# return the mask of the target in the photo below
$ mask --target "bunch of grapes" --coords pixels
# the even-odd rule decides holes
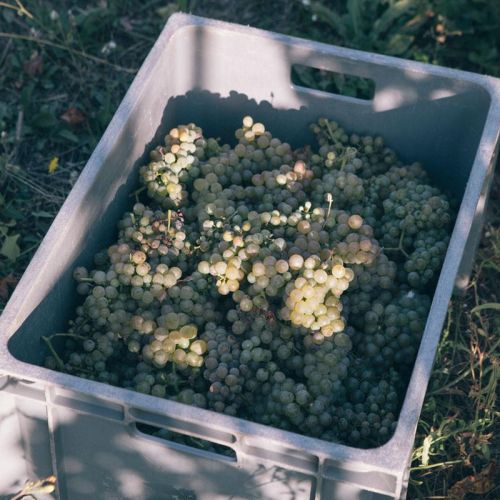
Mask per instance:
[[[318,143],[295,150],[247,115],[235,133],[236,144],[232,146],[204,136],[203,131],[193,123],[173,128],[150,156],[150,162],[138,169],[143,188],[139,201],[119,220],[116,243],[96,255],[93,267],[75,268],[76,291],[83,297],[66,331],[44,338],[50,350],[45,366],[95,380],[320,438],[360,446],[377,446],[391,436],[424,328],[434,286],[445,254],[454,213],[449,199],[431,183],[420,164],[404,165],[380,137],[351,135],[338,124],[323,117],[311,126]]]

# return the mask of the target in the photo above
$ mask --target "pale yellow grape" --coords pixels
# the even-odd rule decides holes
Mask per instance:
[[[173,353],[175,350],[176,346],[176,342],[169,338],[170,339],[165,339],[162,343],[162,350],[163,350],[168,353]]]
[[[226,275],[229,280],[238,280],[240,276],[240,272],[236,267],[230,266],[226,269]]]
[[[203,340],[195,340],[190,346],[190,350],[197,354],[201,356],[202,355],[207,351],[207,345],[205,341]]]
[[[243,127],[247,128],[251,128],[253,125],[254,124],[253,119],[252,117],[247,115],[247,116],[244,117],[242,121],[243,125]]]
[[[297,289],[301,289],[302,288],[307,284],[307,280],[306,279],[302,277],[299,277],[295,280],[294,285]]]
[[[302,299],[304,295],[303,291],[301,289],[297,288],[293,289],[289,296],[290,298],[294,303]]]
[[[275,265],[275,268],[278,273],[282,274],[288,271],[289,269],[289,265],[287,261],[282,259],[281,259],[277,261]]]
[[[196,337],[197,333],[197,327],[193,325],[186,325],[182,327],[181,326],[180,333],[183,338],[190,339]]]
[[[326,282],[328,278],[327,272],[321,269],[316,269],[318,270],[314,271],[314,279],[317,283],[321,284],[326,283]]]
[[[235,254],[235,252],[231,249],[227,249],[223,252],[222,256],[225,261],[227,261],[232,258]],[[229,261],[228,263],[228,267],[230,265]]]
[[[279,174],[276,178],[276,182],[280,185],[285,185],[287,182],[287,176],[283,175],[284,174]]]
[[[252,274],[257,278],[265,275],[266,273],[266,267],[263,263],[259,262],[256,263],[252,265]]]
[[[259,276],[257,279],[256,284],[263,289],[267,287],[269,284],[269,279],[268,277],[264,275],[265,276]]]
[[[240,303],[240,307],[243,312],[248,312],[252,310],[253,308],[253,301],[248,298],[243,298]]]
[[[357,215],[351,215],[348,220],[348,225],[353,229],[360,229],[363,224],[363,220],[361,216]]]
[[[323,304],[318,304],[316,308],[315,309],[315,315],[319,317],[319,316],[324,315],[327,313],[327,307]]]
[[[343,278],[345,274],[345,268],[344,266],[340,264],[337,264],[332,267],[332,275],[336,277],[337,278]]]
[[[174,362],[179,363],[184,363],[186,358],[186,353],[184,350],[180,349],[176,349],[174,352],[172,357],[173,357]]]
[[[334,333],[340,332],[344,330],[345,326],[345,324],[343,320],[339,318],[340,319],[336,319],[331,322],[332,326],[334,329]]]
[[[303,277],[309,280],[310,278],[311,280],[314,276],[314,270],[309,268],[305,268],[303,272]]]
[[[290,312],[290,321],[295,324],[297,325],[301,325],[302,323],[303,315],[300,313],[294,310]]]
[[[315,269],[320,262],[318,257],[316,256],[311,256],[307,258],[304,263],[304,267],[307,269],[311,269],[311,270]]]
[[[314,287],[313,288],[310,284],[306,285],[302,288],[303,296],[306,298],[310,298],[314,296],[315,292]]]
[[[183,349],[187,349],[188,348],[190,343],[190,339],[185,338],[181,338],[178,342],[176,346]]]
[[[201,366],[203,362],[203,358],[197,354],[193,352],[188,352],[186,355],[185,359],[185,363],[193,367],[197,367]]]
[[[313,314],[303,315],[303,320],[302,324],[307,328],[311,328],[310,327],[314,322],[315,320]]]
[[[253,131],[255,135],[260,135],[265,133],[265,127],[262,123],[258,122],[252,125],[252,133]]]
[[[345,268],[345,276],[344,274],[345,279],[349,282],[353,280],[355,275],[354,276],[354,271],[350,268]]]
[[[331,323],[329,323],[321,328],[321,334],[325,337],[330,337],[332,336],[334,332],[334,328]]]
[[[305,314],[309,312],[310,311],[310,307],[305,303],[306,302],[300,301],[295,306],[294,310],[299,313],[301,314]]]
[[[226,262],[222,261],[220,261],[215,264],[214,268],[217,275],[224,275],[226,271],[227,267],[227,266]]]
[[[255,134],[254,132],[249,130],[250,131],[246,131],[243,136],[248,142],[252,142],[255,138]]]
[[[180,268],[176,267],[171,267],[173,268],[170,268],[169,272],[173,274],[176,279],[178,280],[180,279],[182,275],[182,271]]]
[[[238,290],[240,285],[238,281],[236,280],[229,280],[226,282],[229,292],[234,292]]]
[[[332,295],[330,295],[326,298],[325,303],[325,305],[328,307],[336,307],[339,303],[339,302],[338,298]]]

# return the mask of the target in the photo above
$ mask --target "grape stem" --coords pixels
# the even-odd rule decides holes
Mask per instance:
[[[71,333],[56,333],[49,336],[41,336],[42,340],[46,343],[48,347],[56,361],[56,362],[61,370],[64,371],[66,370],[64,363],[55,350],[52,344],[51,340],[52,338],[61,336],[64,337],[71,337],[85,340],[88,338],[83,336]]]
[[[178,380],[176,376],[176,369],[175,362],[172,362],[172,373],[175,377],[174,378],[174,388],[177,394],[179,391],[179,389]]]
[[[331,140],[335,142],[335,138],[334,137],[333,132],[330,127],[329,121],[327,120],[325,120],[326,127],[328,132],[329,137],[330,135]]]
[[[49,339],[52,339],[54,337],[62,336],[67,337],[71,337],[80,339],[85,340],[87,339],[87,337],[79,335],[72,333],[56,333],[51,335],[48,337],[44,337]]]
[[[328,207],[327,213],[325,218],[325,222],[323,224],[323,228],[325,227],[327,220],[331,212],[331,209],[333,201],[333,197],[331,193],[327,193],[327,197]]]
[[[135,195],[136,201],[137,202],[139,202],[138,195],[147,189],[145,188],[147,187],[143,186],[139,188],[131,193],[130,193],[129,197],[134,197]]]
[[[344,151],[344,157],[342,158],[340,167],[339,171],[342,172],[346,165],[348,160]]]
[[[403,245],[403,241],[405,233],[405,231],[403,230],[400,237],[398,245],[398,247],[383,247],[384,252],[385,251],[399,251],[407,258],[409,258],[409,254],[404,250]]]
[[[57,353],[52,345],[50,338],[53,336],[49,337],[43,336],[40,338],[45,342],[47,346],[54,358],[61,371],[65,371],[65,366],[62,360]]]

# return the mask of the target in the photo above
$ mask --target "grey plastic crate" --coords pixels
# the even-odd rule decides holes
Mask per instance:
[[[24,275],[0,319],[0,494],[14,491],[26,478],[38,478],[54,473],[59,479],[58,498],[71,500],[86,499],[232,498],[237,499],[370,499],[405,497],[409,461],[416,427],[448,303],[457,277],[463,287],[477,242],[497,146],[500,111],[500,82],[491,78],[312,42],[187,15],[175,15],[170,19],[129,90],[107,130]],[[337,120],[347,129],[361,133],[381,134],[405,161],[421,161],[437,183],[453,191],[461,205],[395,434],[387,444],[375,449],[359,449],[315,439],[41,368],[45,352],[39,337],[63,330],[77,301],[71,276],[74,266],[90,263],[94,253],[114,240],[113,228],[121,213],[132,204],[129,195],[136,185],[136,171],[148,152],[174,124],[195,121],[208,133],[229,140],[244,114],[250,114],[295,146],[310,142],[307,125],[322,115]],[[292,64],[300,64],[373,79],[376,86],[374,99],[365,101],[293,86],[290,79]],[[179,431],[230,447],[236,452],[236,459],[147,436],[137,429],[137,422]]]

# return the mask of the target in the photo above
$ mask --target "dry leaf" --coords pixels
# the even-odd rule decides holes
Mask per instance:
[[[133,27],[131,22],[128,16],[125,16],[120,18],[120,23],[125,30],[125,31],[129,32],[131,32],[133,31]]]
[[[17,278],[16,278],[11,274],[8,275],[2,278],[0,278],[0,298],[7,300],[9,296],[9,286],[14,287],[17,283]]]
[[[0,249],[0,254],[8,259],[13,262],[15,262],[19,256],[21,252],[20,248],[17,242],[21,234],[16,234],[14,235],[9,235],[5,237],[2,245]]]
[[[23,69],[29,76],[33,77],[39,75],[43,72],[43,64],[42,57],[35,50],[31,55],[30,59],[23,64]]]
[[[448,492],[448,496],[449,500],[463,500],[468,493],[472,493],[478,495],[482,495],[487,493],[495,487],[495,476],[496,464],[493,460],[489,465],[484,468],[478,475],[471,475],[455,483]]]
[[[48,171],[51,175],[53,173],[57,170],[59,163],[59,158],[57,157],[53,157],[50,161],[48,167]]]
[[[20,492],[10,499],[13,500],[20,500],[26,498],[35,498],[35,495],[38,494],[51,493],[55,491],[57,480],[55,476],[52,475],[44,479],[36,481],[28,481]]]
[[[421,463],[423,466],[427,466],[429,464],[429,460],[430,448],[433,441],[433,437],[430,433],[424,440],[423,442],[423,446],[421,459]]]
[[[61,115],[60,119],[70,125],[77,125],[83,123],[86,119],[85,115],[82,111],[75,107],[70,107]]]

